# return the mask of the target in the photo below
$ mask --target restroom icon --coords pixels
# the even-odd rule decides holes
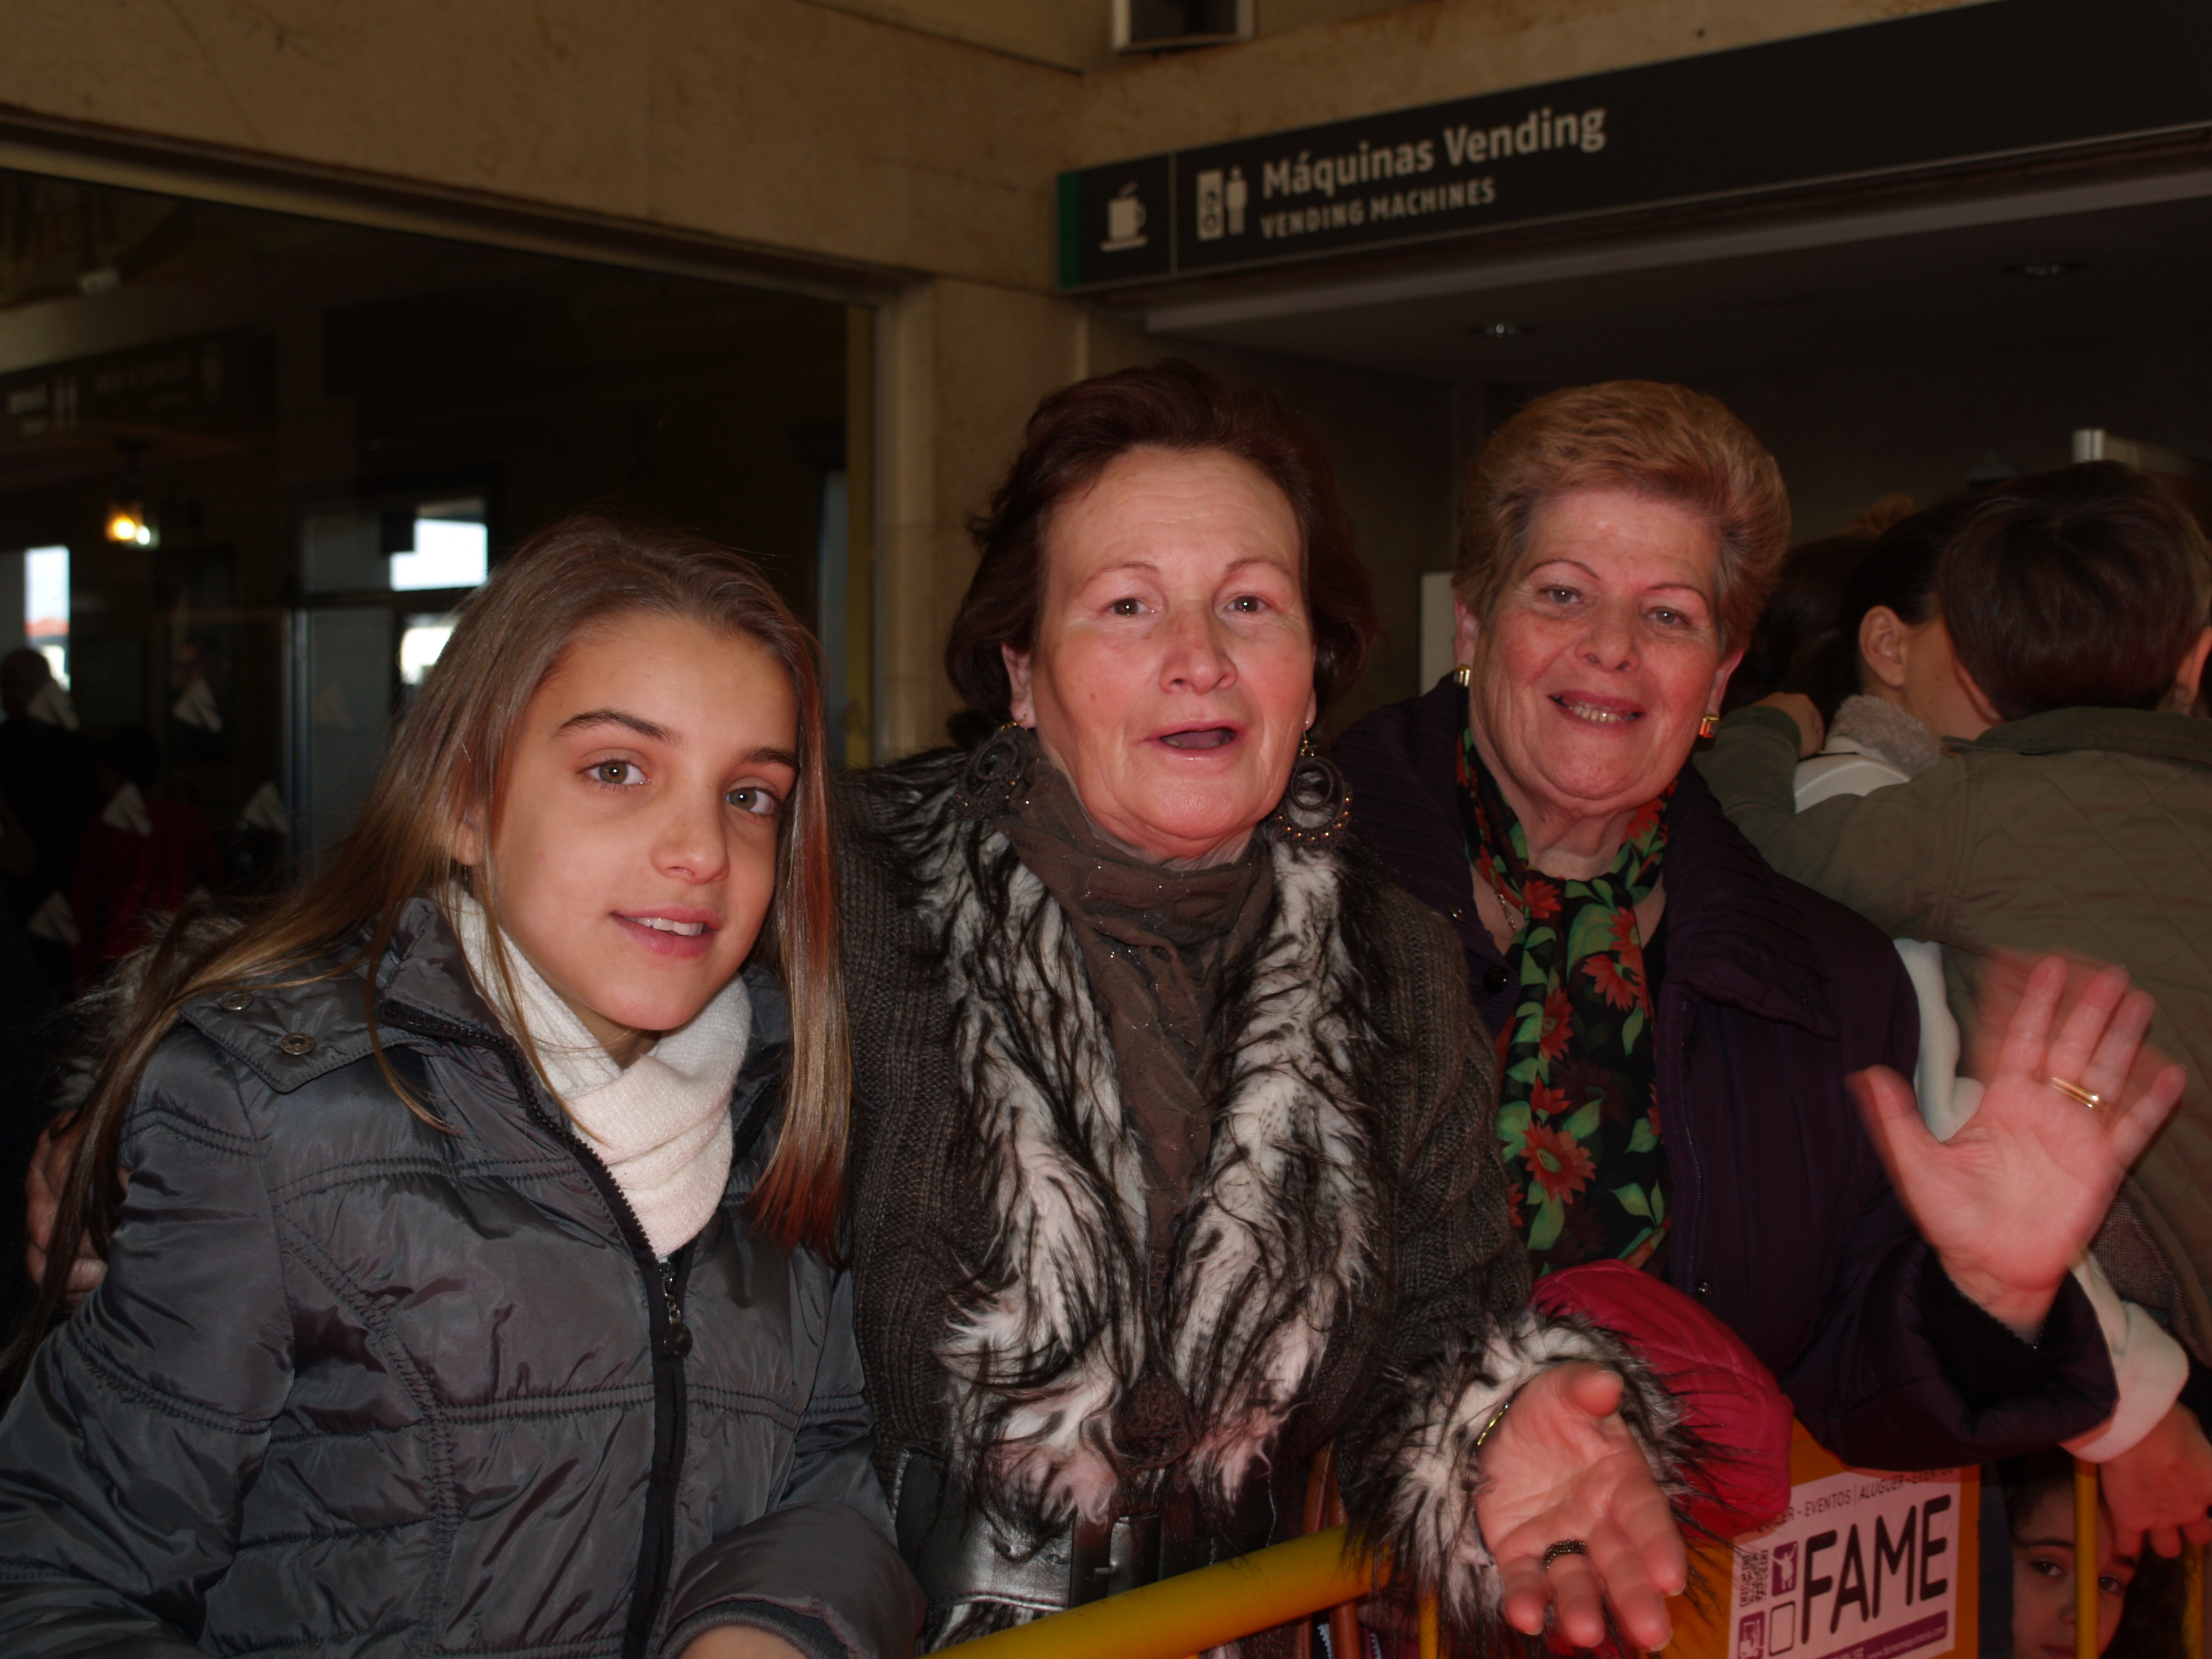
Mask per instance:
[[[1194,177],[1197,240],[1203,241],[1220,240],[1225,235],[1240,235],[1243,233],[1249,191],[1240,167],[1229,168],[1226,173],[1218,168],[1201,171]]]

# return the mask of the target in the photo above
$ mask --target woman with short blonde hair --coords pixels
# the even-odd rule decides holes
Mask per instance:
[[[1454,595],[1472,614],[1486,617],[1528,555],[1531,522],[1543,503],[1576,490],[1620,489],[1675,504],[1704,517],[1713,534],[1718,618],[1724,650],[1740,650],[1747,641],[1787,552],[1791,514],[1779,468],[1748,428],[1718,401],[1681,386],[1643,381],[1617,381],[1554,392],[1531,403],[1486,447],[1464,491]]]
[[[1400,878],[1452,923],[1503,1063],[1498,1129],[1536,1271],[1614,1260],[1661,1276],[1722,1317],[1780,1379],[1802,1422],[1846,1462],[1888,1468],[1940,1468],[2041,1447],[2093,1425],[2111,1410],[2113,1387],[2094,1315],[2067,1273],[2134,1144],[2045,1084],[2085,1063],[2036,1033],[1983,1132],[2006,1135],[2021,1181],[1981,1184],[1911,1115],[1916,1023],[1911,986],[1886,939],[1845,908],[1775,874],[1724,817],[1689,757],[1712,722],[1788,544],[1789,507],[1778,466],[1742,422],[1717,401],[1681,387],[1623,380],[1554,392],[1531,402],[1489,440],[1468,473],[1456,583],[1459,670],[1424,696],[1376,712],[1337,744],[1363,830]],[[2105,981],[2087,1018],[2112,1018],[2124,988]],[[1863,1127],[1846,1082],[1880,1109]],[[2045,976],[2039,1018],[2050,1020],[2058,994]]]

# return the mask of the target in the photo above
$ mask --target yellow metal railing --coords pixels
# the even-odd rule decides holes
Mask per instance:
[[[2098,1541],[2099,1480],[2096,1465],[2077,1458],[2075,1462],[2075,1659],[2100,1659],[2098,1597],[2100,1575],[2100,1553]]]
[[[1363,1597],[1388,1577],[1368,1557],[1346,1553],[1346,1529],[1340,1526],[1106,1598],[946,1650],[966,1659],[1176,1659]],[[1424,1656],[1432,1652],[1433,1611],[1425,1609]]]
[[[1388,1582],[1388,1565],[1346,1552],[1347,1528],[1337,1524],[1282,1544],[957,1646],[961,1659],[1176,1659],[1333,1608],[1333,1646],[1357,1653],[1352,1604]],[[2098,1659],[2100,1482],[2096,1466],[2076,1459],[2075,1467],[2075,1659]],[[2186,1545],[2184,1554],[2186,1588],[2182,1633],[2185,1659],[2212,1659],[2203,1650],[2203,1550]],[[1427,1596],[1419,1607],[1419,1646],[1421,1659],[1438,1659],[1441,1648],[1436,1602]],[[1329,1519],[1342,1515],[1332,1488],[1328,1494]],[[1309,1525],[1322,1513],[1310,1497]],[[1326,1470],[1316,1482],[1316,1494],[1328,1484]]]

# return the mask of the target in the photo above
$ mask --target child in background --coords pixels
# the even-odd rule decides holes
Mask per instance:
[[[2002,1464],[2003,1495],[2014,1559],[2012,1624],[2014,1659],[2074,1659],[2075,1650],[2075,1549],[2073,1460],[2059,1452]],[[2097,1549],[2099,1625],[2097,1652],[2109,1659],[2183,1659],[2179,1617],[2185,1583],[2179,1562],[2143,1553],[2124,1554],[2115,1548],[2111,1513],[2100,1501]]]
[[[2115,1415],[2069,1448],[2100,1463],[2122,1542],[2170,1556],[2212,1541],[2212,1449],[2198,1413],[2212,1413],[2188,1361],[2212,1359],[2212,1188],[2202,1180],[2203,1149],[2212,1146],[2212,884],[2203,879],[2206,822],[2212,817],[2212,730],[2182,714],[2196,699],[2212,643],[2212,551],[2197,523],[2147,477],[2113,462],[2091,462],[2013,480],[1978,495],[1944,541],[1936,568],[1936,613],[1948,638],[1937,659],[2000,722],[1907,781],[1796,809],[1797,763],[1821,747],[1820,716],[1809,700],[1784,695],[1728,716],[1704,766],[1723,808],[1776,870],[1855,908],[1893,937],[1940,944],[1947,1005],[1966,1030],[2013,960],[2059,952],[2079,963],[2120,964],[2157,1000],[2149,1038],[2197,1079],[2151,1148],[2135,1164],[2096,1250],[2116,1296],[2098,1309],[2121,1382]],[[1939,1138],[1971,1116],[1971,1089],[1987,1059],[1968,1053],[1949,1113],[1930,1117]]]
[[[52,1316],[81,1237],[106,1242],[106,1279],[33,1354],[40,1319],[12,1355],[21,1387],[0,1427],[0,1647],[8,1652],[445,1651],[748,1659],[906,1654],[921,1612],[872,1470],[847,1275],[830,1264],[841,1204],[848,1079],[815,647],[754,568],[711,544],[580,518],[540,533],[505,563],[470,606],[392,744],[353,835],[319,875],[240,929],[172,933],[138,976],[83,1119],[39,1313]]]

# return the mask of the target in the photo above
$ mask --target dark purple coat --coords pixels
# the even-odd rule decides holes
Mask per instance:
[[[1929,1253],[1895,1197],[1843,1079],[1877,1063],[1912,1075],[1918,1024],[1911,986],[1888,940],[1851,911],[1774,872],[1724,817],[1693,765],[1684,767],[1668,811],[1662,980],[1656,988],[1657,1091],[1674,1219],[1666,1277],[1734,1328],[1780,1380],[1802,1422],[1827,1448],[1854,1465],[1898,1469],[1954,1465],[2041,1449],[2102,1421],[2116,1397],[2109,1361],[2086,1297],[2069,1278],[2050,1327],[2062,1349],[2035,1387],[1973,1407],[1938,1358],[1922,1308]],[[1404,884],[1453,923],[1465,951],[1474,1001],[1493,1031],[1508,1020],[1514,994],[1504,962],[1476,915],[1456,797],[1456,756],[1467,695],[1449,678],[1425,696],[1372,712],[1343,734],[1334,757],[1354,787],[1354,812],[1369,842]]]

